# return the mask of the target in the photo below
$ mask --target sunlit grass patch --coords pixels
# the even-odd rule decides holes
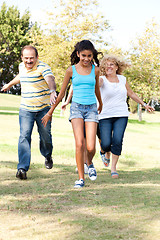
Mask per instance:
[[[125,134],[122,153],[118,163],[118,167],[119,179],[111,179],[110,168],[105,168],[100,158],[99,151],[100,150],[98,140],[96,145],[97,149],[93,162],[96,167],[98,176],[96,181],[90,181],[88,175],[85,175],[85,187],[82,189],[74,189],[74,182],[78,179],[78,175],[75,171],[76,166],[75,159],[75,144],[71,125],[68,120],[69,106],[62,119],[60,116],[60,105],[57,112],[57,117],[53,117],[52,121],[53,151],[53,159],[54,165],[51,170],[47,170],[44,165],[44,157],[40,155],[39,146],[39,137],[35,125],[32,136],[32,155],[30,168],[27,173],[28,179],[24,181],[19,180],[15,177],[17,169],[18,156],[18,151],[17,147],[19,135],[19,129],[18,116],[10,115],[1,115],[0,120],[0,198],[0,224],[1,228],[0,239],[11,240],[19,240],[23,239],[30,240],[88,240],[92,239],[97,240],[116,240],[120,239],[127,240],[155,240],[160,239],[159,222],[160,210],[159,202],[160,196],[160,150],[159,146],[160,138],[160,126],[158,122],[160,114],[144,115],[144,122],[140,124],[137,120],[137,115],[132,116],[133,121],[129,121]],[[12,96],[6,97],[6,105],[12,102],[15,108],[16,97],[11,102]]]

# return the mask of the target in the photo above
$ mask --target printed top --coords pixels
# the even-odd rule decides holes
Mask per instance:
[[[19,68],[20,79],[21,87],[21,103],[20,107],[29,111],[39,111],[45,108],[46,107],[50,106],[50,94],[48,85],[45,79],[45,77],[50,75],[54,76],[49,66],[41,61],[37,60],[36,64],[35,65],[32,69],[28,70],[25,67],[24,62],[20,63]]]

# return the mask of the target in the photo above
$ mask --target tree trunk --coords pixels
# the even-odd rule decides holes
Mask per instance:
[[[142,105],[140,104],[138,104],[138,113],[139,121],[142,121]],[[143,101],[143,94],[141,94],[141,98]]]
[[[142,121],[142,108],[141,104],[138,104],[138,120],[141,121]]]

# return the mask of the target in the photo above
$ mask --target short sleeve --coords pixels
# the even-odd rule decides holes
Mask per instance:
[[[50,67],[46,64],[45,65],[42,69],[42,75],[45,79],[46,76],[51,76],[49,75],[53,76],[53,74]]]

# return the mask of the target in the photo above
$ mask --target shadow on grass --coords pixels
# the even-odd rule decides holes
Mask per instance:
[[[141,121],[133,119],[128,119],[129,124],[130,123],[132,123],[136,124],[134,123],[139,124],[149,124],[144,120]]]
[[[8,174],[7,171],[1,172],[0,180],[1,178],[1,183],[3,182],[1,194],[14,194],[14,190],[16,194],[23,192],[17,190],[18,186],[24,184],[25,188],[25,193],[26,191],[29,193],[33,191],[38,192],[43,195],[43,188],[41,189],[41,185],[47,181],[48,183],[46,187],[49,195],[51,189],[53,188],[60,193],[64,191],[68,191],[71,189],[73,190],[74,181],[77,180],[78,176],[75,172],[75,166],[54,164],[53,169],[49,170],[45,169],[44,164],[32,164],[28,172],[27,171],[28,177],[27,181],[22,181],[15,178],[17,163],[13,162],[5,161],[1,161],[1,168],[8,168]],[[152,185],[156,184],[160,184],[160,169],[158,168],[142,170],[124,171],[123,170],[119,171],[119,179],[112,179],[110,175],[110,170],[105,168],[98,172],[98,176],[96,181],[90,181],[87,174],[85,175],[86,179],[85,186],[81,191],[86,191],[93,186],[98,192],[100,187],[101,188],[111,189],[116,186],[123,186],[131,184],[132,185],[141,184],[143,185],[148,184]],[[34,185],[36,181],[38,183],[41,190],[39,191]],[[7,182],[7,184],[5,187],[5,180],[8,180],[9,175],[11,182]],[[16,170],[13,173],[12,169]],[[14,184],[16,180],[16,185]]]
[[[0,115],[19,115],[19,112],[0,112]]]
[[[13,107],[0,107],[0,115],[19,115],[19,108]],[[60,115],[60,111],[62,110],[56,109],[53,115],[53,117],[58,118],[64,118],[64,116]]]
[[[5,168],[12,169],[16,169],[17,165],[17,163],[12,161],[0,161],[0,168]]]
[[[15,212],[19,213],[28,214],[54,215],[59,215],[64,217],[63,226],[73,226],[76,230],[70,235],[66,235],[66,239],[85,239],[105,239],[143,239],[142,235],[147,233],[144,227],[145,222],[142,229],[141,223],[145,217],[145,221],[150,221],[151,217],[155,220],[158,216],[160,192],[158,190],[160,182],[160,168],[134,171],[119,171],[120,179],[112,179],[110,175],[110,171],[105,169],[98,171],[98,176],[95,182],[89,180],[86,175],[85,188],[77,190],[73,188],[74,182],[78,177],[75,171],[75,166],[63,165],[55,164],[52,170],[46,169],[40,164],[31,165],[31,168],[28,172],[28,178],[25,182],[15,178],[15,172],[11,170],[15,164],[8,162],[3,162],[5,168],[8,163],[8,169],[1,173],[1,187],[0,194],[5,200],[1,205],[1,211]],[[132,225],[133,218],[135,218],[134,223],[134,229]],[[140,211],[143,215],[138,215]]]
[[[140,121],[135,119],[128,119],[128,122],[132,124],[136,124],[145,125],[156,125],[154,126],[159,125],[160,125],[160,122],[148,122],[144,120]]]

